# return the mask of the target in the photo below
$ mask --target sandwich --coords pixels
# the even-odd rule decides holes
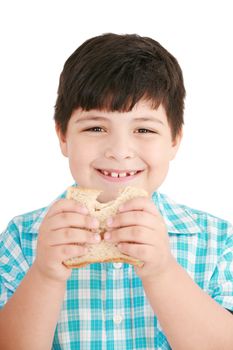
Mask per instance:
[[[99,221],[100,225],[97,231],[102,238],[107,229],[106,221],[109,217],[113,217],[117,212],[120,205],[129,200],[136,197],[148,196],[148,193],[142,189],[129,186],[119,191],[119,194],[116,199],[105,203],[100,203],[97,199],[101,192],[100,190],[90,189],[78,187],[69,187],[67,191],[67,199],[73,199],[87,207],[90,215],[96,217]],[[88,251],[84,256],[74,257],[64,261],[63,264],[69,268],[78,268],[93,263],[102,262],[121,262],[131,264],[135,266],[141,267],[144,263],[140,260],[122,253],[120,251],[115,243],[102,240],[98,243],[92,244],[86,244]]]

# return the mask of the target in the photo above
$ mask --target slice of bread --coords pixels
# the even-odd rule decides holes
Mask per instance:
[[[101,191],[97,190],[77,187],[70,187],[67,191],[67,198],[76,200],[78,202],[83,204],[88,208],[90,215],[96,217],[100,223],[99,229],[95,230],[100,234],[102,238],[107,229],[106,220],[116,214],[120,205],[125,202],[133,198],[143,196],[143,197],[148,196],[148,193],[142,189],[129,186],[119,191],[118,197],[116,199],[106,203],[100,203],[97,199]],[[102,240],[97,244],[85,244],[89,251],[85,256],[75,257],[64,261],[64,265],[70,268],[76,268],[84,266],[88,264],[99,262],[123,262],[138,266],[142,266],[143,262],[137,259],[121,253],[116,244]]]

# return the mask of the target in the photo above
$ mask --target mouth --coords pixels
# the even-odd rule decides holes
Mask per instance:
[[[112,170],[96,169],[102,177],[109,181],[114,182],[121,182],[128,181],[133,179],[144,170],[128,170],[122,171],[116,170]]]

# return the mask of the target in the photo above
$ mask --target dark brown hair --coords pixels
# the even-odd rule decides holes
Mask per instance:
[[[130,111],[139,100],[144,99],[148,100],[151,104],[152,108],[157,108],[161,104],[164,106],[172,133],[173,139],[180,131],[183,124],[184,101],[185,91],[181,69],[176,59],[164,48],[156,41],[148,37],[144,37],[134,34],[121,35],[109,33],[94,37],[84,42],[66,61],[61,75],[58,90],[58,94],[55,107],[55,122],[64,135],[67,129],[67,125],[73,111],[79,107],[85,110],[97,109],[111,111]]]

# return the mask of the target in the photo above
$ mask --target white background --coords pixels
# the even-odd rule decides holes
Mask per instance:
[[[13,216],[48,205],[55,198],[68,186],[73,183],[68,167],[67,161],[60,153],[54,129],[53,114],[59,75],[66,59],[82,42],[90,37],[108,32],[123,33],[136,33],[154,38],[176,56],[182,68],[187,92],[185,116],[185,132],[183,142],[176,160],[172,162],[169,175],[161,190],[177,201],[199,209],[204,210],[233,222],[232,200],[233,196],[232,178],[233,128],[232,96],[233,66],[232,39],[233,27],[231,1],[151,1],[147,0],[89,1],[24,1],[7,1],[0,4],[0,107],[0,232]]]

